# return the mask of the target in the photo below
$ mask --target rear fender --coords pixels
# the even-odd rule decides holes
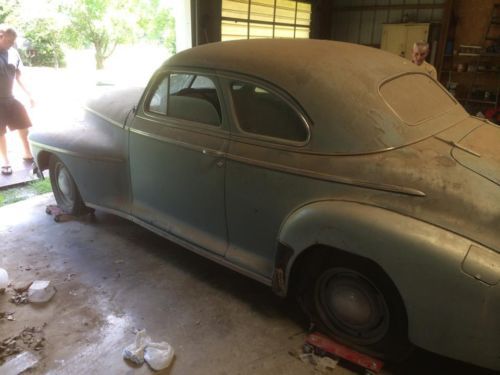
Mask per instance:
[[[334,260],[336,249],[369,259],[378,264],[396,286],[406,309],[408,320],[409,338],[414,344],[437,353],[479,364],[496,360],[493,353],[484,353],[472,343],[482,342],[481,348],[492,346],[497,347],[497,333],[500,326],[496,315],[500,306],[498,285],[491,286],[463,271],[463,263],[471,246],[484,247],[456,234],[431,224],[397,213],[369,205],[345,201],[322,201],[306,205],[292,213],[283,225],[279,235],[280,247],[278,251],[273,287],[278,294],[286,295],[292,277],[291,272],[301,267],[294,267],[295,262],[314,252],[318,245],[331,251]]]
[[[305,251],[317,245],[326,246],[370,259],[382,267],[394,281],[407,279],[408,268],[414,270],[416,265],[429,269],[435,268],[438,264],[439,274],[443,274],[451,264],[452,274],[460,270],[460,265],[470,245],[470,241],[441,228],[413,218],[377,207],[349,201],[322,201],[306,205],[292,213],[282,226],[279,237],[280,246],[276,263],[283,271],[283,286],[287,288],[293,263]]]

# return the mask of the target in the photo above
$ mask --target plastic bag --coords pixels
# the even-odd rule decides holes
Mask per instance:
[[[161,342],[159,343],[151,343],[146,346],[144,358],[145,360],[152,369],[158,371],[167,368],[171,363],[173,359],[174,355],[174,351],[173,347],[169,344],[165,342]]]
[[[126,359],[139,365],[142,365],[144,362],[144,350],[147,345],[151,342],[151,338],[146,334],[146,330],[144,328],[143,330],[139,330],[136,334],[135,342],[124,349],[122,354],[124,359]]]
[[[35,366],[39,362],[39,357],[35,355],[30,352],[25,351],[6,361],[0,368],[0,373],[4,375],[17,375]]]
[[[8,274],[6,270],[2,268],[0,268],[0,292],[7,288],[7,287],[9,283],[9,279]]]
[[[28,290],[28,296],[29,302],[34,303],[42,303],[47,302],[53,297],[56,292],[56,288],[50,285],[50,281],[45,281],[37,280],[32,283]]]

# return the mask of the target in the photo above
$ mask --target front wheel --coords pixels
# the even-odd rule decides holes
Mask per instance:
[[[366,259],[354,257],[339,257],[341,258],[315,263],[320,264],[309,269],[302,285],[300,299],[305,310],[316,325],[323,331],[339,341],[363,352],[382,358],[397,360],[405,359],[411,348],[407,335],[407,323],[406,312],[396,287],[380,268]]]
[[[81,197],[78,189],[69,171],[59,158],[53,155],[50,159],[49,163],[50,179],[54,196],[59,207],[66,213],[77,216],[85,213],[87,209]]]

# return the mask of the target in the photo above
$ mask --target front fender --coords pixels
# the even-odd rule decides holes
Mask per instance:
[[[500,255],[447,230],[422,221],[377,207],[348,201],[321,201],[304,206],[290,215],[282,227],[278,240],[290,251],[284,270],[284,287],[287,288],[293,264],[304,251],[314,251],[314,245],[323,245],[332,248],[332,254],[337,249],[370,259],[380,266],[397,287],[407,311],[409,330],[409,338],[414,344],[437,353],[491,368],[499,368],[500,324],[497,314],[500,309],[500,286],[486,283],[463,271],[463,263],[471,246],[482,248],[500,265]],[[477,261],[475,267],[485,266],[484,272],[492,272],[492,267]]]
[[[37,164],[41,170],[48,168],[50,155],[55,155],[65,164],[76,183],[85,204],[95,204],[117,210],[128,212],[131,197],[129,185],[128,166],[128,130],[110,121],[93,111],[84,111],[82,119],[65,128],[57,128],[42,132],[35,132],[30,135],[30,141]]]

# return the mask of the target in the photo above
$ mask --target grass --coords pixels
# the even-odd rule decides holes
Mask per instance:
[[[37,180],[18,187],[16,187],[4,190],[0,190],[0,207],[33,197],[34,196],[50,192],[52,191],[50,181],[48,178],[43,180]]]

